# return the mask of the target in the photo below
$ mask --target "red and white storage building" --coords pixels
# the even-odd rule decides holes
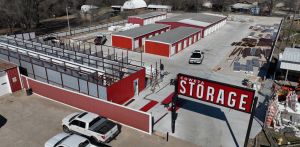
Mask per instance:
[[[18,91],[22,89],[20,80],[20,76],[18,68],[18,66],[14,64],[8,62],[0,59],[0,96]]]
[[[165,33],[155,37],[150,38],[145,40],[144,52],[147,53],[163,56],[168,57],[172,57],[170,56],[174,55],[189,46],[193,44],[201,39],[201,30],[196,28],[190,27],[179,27],[177,28],[169,31]]]
[[[226,24],[227,16],[217,14],[207,13],[188,13],[186,14],[185,14],[173,17],[159,21],[155,22],[157,23],[170,25],[172,30],[173,29],[179,27],[185,26],[186,27],[192,27],[199,28],[202,32],[202,37],[204,37],[214,32],[219,29]]]
[[[152,24],[156,22],[157,21],[159,21],[167,18],[167,13],[165,12],[152,12],[150,13],[142,14],[133,16],[129,16],[128,19],[128,23],[137,24],[141,25],[141,26],[149,24]]]
[[[134,50],[134,49],[142,47],[146,38],[150,38],[154,36],[156,36],[170,30],[170,26],[169,25],[161,24],[150,24],[148,25],[147,25],[132,29],[120,32],[114,33],[112,33],[112,39],[111,37],[112,46],[115,47],[122,48],[120,49]]]

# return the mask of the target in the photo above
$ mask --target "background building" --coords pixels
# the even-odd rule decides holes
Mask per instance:
[[[202,31],[202,37],[204,37],[214,32],[223,26],[226,22],[227,16],[217,14],[207,13],[187,13],[189,14],[185,14],[177,16],[159,21],[155,22],[157,23],[166,24],[171,26],[171,30],[172,29],[183,26],[187,27],[191,27],[198,28]]]
[[[168,57],[174,55],[182,50],[187,47],[200,40],[201,36],[201,30],[191,27],[179,27],[177,28],[169,31],[165,33],[155,37],[150,38],[145,40],[145,44],[144,51],[147,53],[163,56]]]
[[[128,23],[137,24],[141,25],[141,26],[143,25],[152,24],[156,22],[157,21],[159,21],[167,18],[167,14],[164,12],[152,12],[150,13],[142,14],[134,16],[129,16],[128,19]]]
[[[151,24],[144,26],[128,30],[120,32],[114,33],[112,35],[112,46],[124,49],[133,50],[141,47],[144,45],[144,41],[146,38],[150,38],[154,36],[156,36],[170,30],[170,26],[169,25],[161,24]]]

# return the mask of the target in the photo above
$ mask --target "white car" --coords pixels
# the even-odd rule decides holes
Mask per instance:
[[[95,141],[99,143],[106,143],[110,141],[116,136],[120,133],[119,128],[117,124],[105,118],[93,113],[89,112],[83,112],[81,113],[74,113],[69,115],[62,120],[63,130],[63,131],[67,133],[71,132],[75,132],[91,138]]]
[[[97,147],[93,145],[92,145],[87,138],[74,134],[62,133],[60,133],[50,139],[45,143],[45,147]]]
[[[194,50],[196,51],[192,52],[192,56],[191,54],[189,61],[189,64],[201,64],[203,60],[204,56],[204,53],[199,50]]]

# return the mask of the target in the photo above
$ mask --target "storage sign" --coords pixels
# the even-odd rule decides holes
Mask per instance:
[[[222,106],[234,109],[240,111],[248,113],[250,113],[252,108],[252,104],[254,99],[255,91],[250,89],[245,88],[227,84],[209,80],[182,74],[178,74],[177,81],[177,86],[178,86],[177,90],[178,94],[208,102]]]

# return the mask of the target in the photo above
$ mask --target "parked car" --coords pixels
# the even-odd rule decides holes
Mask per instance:
[[[64,43],[62,42],[57,38],[53,36],[49,36],[42,39],[44,40],[42,41],[46,42],[51,41],[52,44],[64,45]]]
[[[107,39],[105,35],[101,34],[97,35],[96,34],[96,38],[94,40],[95,45],[104,45],[106,43]]]
[[[62,133],[60,133],[51,138],[46,142],[44,146],[47,147],[98,147],[96,146],[91,144],[87,138],[74,134]]]
[[[204,53],[199,50],[196,50],[192,52],[192,56],[191,54],[189,61],[189,64],[201,64],[203,60],[204,56]]]
[[[67,133],[71,132],[75,132],[86,136],[89,137],[98,143],[106,143],[110,141],[120,133],[119,128],[117,124],[105,118],[93,113],[89,112],[84,112],[80,113],[74,113],[69,115],[62,120],[63,130],[63,131]]]

